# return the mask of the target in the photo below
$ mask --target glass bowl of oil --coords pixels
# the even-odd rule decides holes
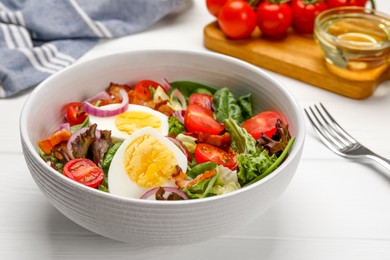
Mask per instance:
[[[324,53],[326,67],[333,73],[339,76],[351,80],[370,81],[378,79],[382,73],[388,69],[390,62],[390,16],[386,14],[373,10],[361,7],[341,7],[327,10],[321,13],[316,17],[315,24],[314,37]]]

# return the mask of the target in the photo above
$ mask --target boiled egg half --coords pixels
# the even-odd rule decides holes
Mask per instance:
[[[165,136],[168,134],[169,126],[168,121],[168,117],[162,113],[145,106],[139,105],[129,104],[127,111],[115,116],[107,117],[101,117],[89,115],[89,123],[92,124],[97,123],[98,129],[105,130],[111,130],[111,138],[118,140],[123,140],[130,136],[133,132],[144,127],[149,126],[155,129],[160,133]],[[119,104],[109,104],[111,105],[102,106],[101,109],[112,109],[116,108]]]
[[[139,198],[147,191],[153,188],[162,186],[177,187],[171,175],[177,172],[177,164],[185,173],[187,169],[187,159],[183,152],[173,143],[155,129],[151,127],[146,127],[132,133],[121,145],[115,154],[111,163],[108,173],[108,184],[110,193],[121,196],[133,198]]]

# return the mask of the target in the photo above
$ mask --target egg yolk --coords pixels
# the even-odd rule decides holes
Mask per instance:
[[[118,115],[115,119],[115,124],[118,130],[123,131],[129,134],[129,135],[133,133],[135,131],[139,129],[143,128],[147,126],[150,126],[161,132],[161,126],[162,124],[160,119],[146,112],[136,111],[128,111]]]
[[[162,185],[171,179],[172,174],[176,172],[177,161],[173,152],[164,145],[154,136],[147,134],[134,139],[128,146],[126,149],[124,157],[124,165],[129,178],[140,187],[149,188],[157,187]]]

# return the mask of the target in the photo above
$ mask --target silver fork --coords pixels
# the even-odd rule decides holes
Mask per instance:
[[[390,160],[378,155],[362,145],[354,138],[343,129],[335,120],[321,103],[318,105],[320,106],[314,105],[314,108],[310,107],[304,110],[311,123],[314,127],[318,134],[321,139],[330,150],[339,155],[351,159],[359,160],[363,159],[364,160],[369,159],[374,161],[378,163],[388,170],[390,171]]]

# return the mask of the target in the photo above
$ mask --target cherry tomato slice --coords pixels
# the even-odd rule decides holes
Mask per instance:
[[[88,159],[84,158],[77,158],[67,162],[64,166],[63,171],[64,175],[73,180],[92,188],[96,188],[102,181],[104,177],[104,173],[95,163]]]
[[[213,96],[209,94],[201,93],[194,93],[190,95],[189,100],[189,104],[197,104],[208,109],[211,109],[212,104],[212,100]]]
[[[218,23],[225,35],[232,39],[244,39],[249,37],[252,33],[256,27],[256,16],[255,12],[251,6],[246,2],[242,0],[233,0],[225,3],[221,9],[218,18]]]
[[[66,105],[66,113],[65,115],[66,119],[71,126],[76,125],[83,123],[88,116],[89,115],[85,112],[84,111],[84,107],[83,103],[79,102],[72,102]]]
[[[208,161],[214,162],[219,165],[221,165],[230,169],[234,169],[237,165],[237,161],[234,155],[227,152],[217,147],[204,143],[198,143],[195,148],[194,154],[195,160],[199,163],[210,162]]]
[[[274,111],[264,111],[249,119],[243,123],[242,127],[257,140],[261,137],[261,133],[263,133],[267,136],[271,138],[274,133],[275,135],[276,129],[275,125],[276,123],[278,118],[282,121],[283,125],[285,121],[282,115]]]
[[[184,122],[187,131],[192,132],[203,132],[213,134],[219,134],[224,128],[224,126],[216,120],[214,118],[212,110],[205,108],[200,105],[196,104],[190,104],[187,109],[185,113]]]
[[[160,84],[154,81],[150,80],[142,80],[137,83],[134,88],[135,93],[138,98],[144,101],[147,101],[152,99],[152,92],[150,91],[150,87],[151,88],[157,89],[158,86],[160,86]]]

